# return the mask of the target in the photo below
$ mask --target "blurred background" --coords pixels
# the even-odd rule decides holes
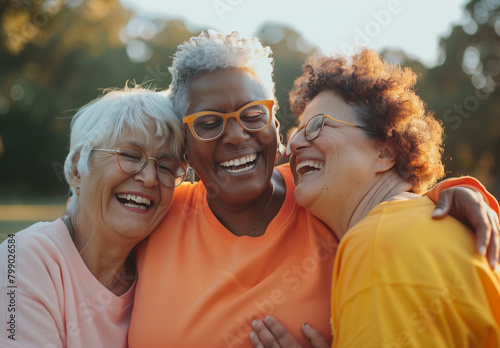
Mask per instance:
[[[296,123],[289,109],[287,94],[295,78],[299,76],[304,58],[317,50],[348,53],[359,45],[373,47],[389,61],[411,67],[421,76],[417,86],[418,92],[438,119],[443,121],[446,134],[444,160],[448,176],[472,175],[479,179],[498,199],[500,192],[500,0],[441,1],[423,0],[352,1],[348,4],[313,0],[305,2],[273,2],[262,0],[189,0],[122,0],[0,0],[0,241],[9,233],[15,232],[38,220],[53,220],[62,214],[67,197],[67,187],[63,174],[63,163],[68,150],[68,134],[70,121],[77,109],[98,96],[108,87],[123,87],[128,80],[162,89],[167,88],[170,82],[168,71],[176,46],[202,30],[211,28],[228,33],[237,29],[244,36],[258,36],[274,51],[276,91],[280,106],[278,113],[283,134]]]

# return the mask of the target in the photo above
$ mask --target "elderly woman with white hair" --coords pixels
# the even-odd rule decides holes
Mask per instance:
[[[127,347],[127,335],[135,290],[136,268],[133,250],[138,243],[148,236],[164,217],[172,201],[174,188],[185,179],[185,171],[180,161],[182,130],[167,98],[154,91],[136,87],[112,91],[83,107],[72,120],[70,150],[65,163],[65,175],[72,193],[66,216],[52,222],[38,223],[9,237],[0,247],[1,281],[0,311],[3,315],[0,326],[0,345],[22,347]]]

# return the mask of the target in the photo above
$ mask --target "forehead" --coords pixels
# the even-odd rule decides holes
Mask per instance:
[[[325,114],[344,121],[351,122],[355,121],[354,116],[353,107],[345,102],[340,96],[331,91],[323,91],[309,102],[304,110],[300,124],[302,125],[307,123],[312,117],[318,114]]]
[[[107,146],[121,147],[126,145],[130,145],[138,147],[147,152],[149,151],[153,151],[157,149],[165,150],[165,149],[169,150],[171,141],[170,139],[164,139],[156,136],[156,126],[151,125],[146,127],[146,133],[142,130],[138,129],[133,129],[127,126],[121,130],[117,139]]]
[[[258,100],[266,99],[262,88],[255,77],[248,71],[240,69],[234,69],[222,70],[223,69],[210,72],[206,72],[199,75],[191,81],[189,90],[190,96],[190,103],[187,114],[208,110],[223,112],[232,112],[237,110],[244,105],[250,102]]]

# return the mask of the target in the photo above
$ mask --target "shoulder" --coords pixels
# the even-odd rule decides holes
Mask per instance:
[[[186,181],[174,189],[174,195],[172,203],[168,213],[172,214],[172,211],[174,211],[180,206],[184,207],[184,206],[193,204],[191,202],[200,202],[201,198],[206,196],[206,190],[204,184],[200,181],[195,182],[192,184]]]
[[[69,238],[69,233],[64,223],[60,218],[52,222],[38,222],[23,230],[9,236],[9,238],[2,243],[2,247],[5,247],[5,244],[13,244],[19,252],[30,254],[34,249],[57,248],[60,242],[64,242],[64,237],[67,233]]]
[[[466,272],[474,272],[475,265],[474,238],[471,232],[462,224],[453,218],[449,217],[441,220],[435,220],[430,217],[435,206],[427,197],[405,201],[384,203],[378,206],[364,219],[350,230],[340,243],[338,257],[342,259],[342,267],[351,267],[351,271],[363,269],[366,274],[371,274],[372,279],[390,284],[407,282],[415,284],[434,286],[442,281],[442,279]]]
[[[406,245],[413,249],[416,243],[421,246],[428,246],[442,243],[452,236],[455,237],[451,243],[469,244],[471,240],[471,235],[467,227],[455,219],[449,216],[441,220],[436,220],[431,218],[435,205],[431,200],[426,197],[422,197],[414,199],[403,201],[386,202],[381,204],[373,209],[368,216],[353,227],[345,236],[349,238],[369,240],[379,243],[397,244],[399,247]],[[450,243],[445,243],[448,245],[442,245],[445,249]]]
[[[8,262],[14,263],[16,281],[19,286],[24,285],[37,283],[46,285],[52,283],[52,278],[60,276],[60,264],[69,262],[67,255],[69,247],[74,247],[68,232],[62,220],[59,219],[49,223],[38,223],[11,236],[0,245],[0,263],[5,264]],[[2,276],[2,286],[6,286],[7,277]],[[5,272],[7,269],[1,269],[0,273]],[[67,248],[66,243],[72,243]]]
[[[286,183],[290,183],[289,182],[293,183],[293,176],[291,172],[289,163],[284,163],[286,164],[282,164],[274,168],[281,174]]]

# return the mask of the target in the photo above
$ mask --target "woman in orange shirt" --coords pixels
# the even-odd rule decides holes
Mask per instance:
[[[274,167],[280,148],[279,123],[275,116],[276,106],[272,76],[273,65],[270,48],[263,46],[256,38],[242,39],[236,33],[226,36],[209,30],[179,46],[171,67],[172,81],[169,91],[175,110],[185,124],[186,157],[200,180],[193,185],[181,185],[175,190],[172,206],[163,221],[144,244],[138,255],[139,278],[129,336],[130,347],[251,347],[248,337],[252,321],[273,314],[281,318],[299,334],[302,320],[306,320],[328,335],[330,331],[329,319],[330,281],[337,241],[326,225],[297,205],[293,197],[294,185],[288,165]]]

